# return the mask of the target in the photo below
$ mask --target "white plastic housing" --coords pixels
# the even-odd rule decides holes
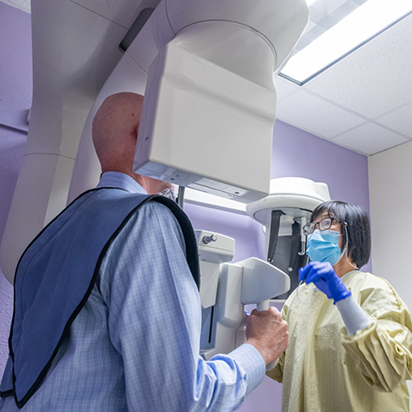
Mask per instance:
[[[201,337],[201,354],[206,360],[218,353],[228,353],[246,341],[245,333],[246,317],[243,304],[260,303],[264,302],[264,306],[259,306],[261,310],[268,308],[268,299],[288,291],[290,286],[290,281],[287,275],[275,267],[257,258],[250,258],[234,264],[225,263],[220,266],[218,289],[216,303],[208,318],[203,320],[203,327]]]
[[[286,292],[290,289],[290,279],[288,275],[276,267],[260,259],[252,257],[237,263],[243,267],[243,276],[241,296],[241,302],[244,304],[260,303],[272,298],[280,295]]]
[[[311,213],[316,206],[326,201],[330,200],[330,196],[328,187],[325,183],[317,182],[304,178],[287,177],[283,178],[272,179],[270,183],[270,194],[265,198],[247,205],[246,208],[247,214],[268,228],[271,222],[271,214],[272,210],[281,210],[290,218],[298,218],[306,215],[305,211]]]
[[[269,43],[255,32],[243,26],[225,22],[206,22],[193,25],[185,29],[162,50],[150,67],[136,152],[134,172],[155,178],[245,202],[253,201],[266,195],[269,190],[269,182],[273,127],[276,109],[276,94],[272,80],[272,75],[275,58]],[[232,56],[240,55],[239,62],[243,77],[236,70]],[[245,166],[252,160],[257,163],[253,173]],[[224,67],[230,55],[232,72]],[[237,50],[232,44],[244,46]],[[268,77],[271,84],[263,85]]]
[[[150,66],[143,115],[136,153],[134,171],[153,177],[246,203],[260,198],[268,192],[272,130],[276,108],[276,95],[273,84],[273,76],[280,68],[291,53],[307,22],[308,16],[307,6],[304,0],[244,2],[229,0],[224,3],[218,2],[212,7],[210,1],[196,0],[184,0],[169,8],[166,1],[166,11],[171,28],[177,35],[159,54]],[[256,165],[251,174],[244,166],[252,160]]]
[[[201,335],[200,352],[203,357],[207,360],[219,353],[229,353],[245,341],[245,328],[246,316],[243,305],[240,299],[242,283],[243,268],[239,265],[226,263],[221,265],[219,276],[219,286],[216,304],[211,313],[213,318],[209,317],[203,320],[204,322]]]
[[[202,308],[205,309],[215,305],[217,293],[220,267],[222,263],[231,261],[233,259],[235,246],[235,241],[233,238],[212,232],[201,230],[195,230],[198,248],[201,281],[200,286],[200,295]]]
[[[276,64],[273,68],[274,74],[278,71],[285,61],[289,57],[307,24],[309,15],[308,7],[305,0],[265,0],[253,1],[227,0],[223,2],[219,0],[180,0],[175,3],[175,7],[168,7],[174,0],[167,0],[168,19],[174,32],[178,33],[184,28],[195,22],[208,21],[225,21],[238,23],[250,28],[258,33],[271,44],[277,57]]]

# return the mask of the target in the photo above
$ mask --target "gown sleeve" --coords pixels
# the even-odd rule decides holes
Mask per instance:
[[[372,319],[372,323],[367,328],[360,330],[354,335],[344,335],[342,343],[350,357],[355,363],[366,382],[373,388],[379,391],[391,392],[406,380],[412,378],[412,323],[408,308],[393,288],[386,280],[371,275],[365,282],[357,297],[358,302],[368,316]]]
[[[266,375],[280,383],[283,383],[283,377],[284,365],[285,357],[285,353],[284,351],[280,357],[279,357],[277,365],[272,369],[271,370],[266,372]],[[287,323],[288,321],[288,300],[283,306],[281,313],[282,315],[283,321],[284,319]]]
[[[269,371],[266,372],[266,375],[280,383],[283,383],[283,369],[285,356],[284,352],[279,359],[277,364],[274,368]]]

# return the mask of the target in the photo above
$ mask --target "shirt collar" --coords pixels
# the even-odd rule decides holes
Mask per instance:
[[[147,194],[144,188],[135,180],[130,176],[120,172],[108,171],[103,174],[96,188],[107,187],[113,187],[120,188],[132,193],[136,193]]]

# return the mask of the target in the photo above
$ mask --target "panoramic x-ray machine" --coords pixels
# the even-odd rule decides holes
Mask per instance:
[[[249,215],[264,226],[266,234],[266,245],[267,261],[251,258],[233,264],[228,262],[232,260],[234,249],[234,239],[219,234],[202,231],[196,231],[202,277],[201,296],[203,325],[201,339],[201,352],[206,359],[218,353],[228,353],[245,341],[246,316],[244,306],[256,302],[258,310],[268,309],[270,298],[284,299],[298,285],[298,269],[307,263],[306,248],[306,237],[303,232],[303,227],[309,220],[312,212],[316,206],[330,199],[329,191],[326,184],[303,178],[273,178],[270,183],[270,193],[267,197],[247,205],[246,210]]]
[[[1,246],[2,269],[11,283],[19,257],[36,234],[72,200],[85,190],[95,186],[99,178],[100,168],[91,143],[91,123],[98,107],[109,94],[125,91],[141,93],[145,96],[134,167],[134,172],[246,203],[256,201],[268,195],[273,125],[276,109],[276,94],[273,79],[289,58],[307,23],[308,9],[305,0],[140,0],[36,0],[32,5],[33,74],[33,101],[27,145]],[[221,269],[228,281],[234,271],[242,274],[243,284],[237,286],[243,303],[258,303],[286,290],[287,281],[283,275],[283,286],[279,288],[270,263],[255,260],[237,263],[236,269]],[[220,265],[231,259],[233,244],[226,238],[208,241],[213,234],[199,235],[201,261],[204,256]],[[203,264],[202,282],[214,292],[201,291],[202,300],[214,301],[216,275],[208,276]],[[203,249],[203,245],[214,245],[215,257]],[[218,289],[225,288],[223,279]],[[272,279],[265,284],[265,277]]]

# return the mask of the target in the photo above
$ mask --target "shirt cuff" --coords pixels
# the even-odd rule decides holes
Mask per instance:
[[[245,343],[240,346],[231,352],[230,352],[229,356],[233,358],[239,362],[245,371],[247,379],[247,394],[254,390],[262,381],[266,371],[266,366],[264,361],[261,355],[257,349],[253,346],[249,344]]]

